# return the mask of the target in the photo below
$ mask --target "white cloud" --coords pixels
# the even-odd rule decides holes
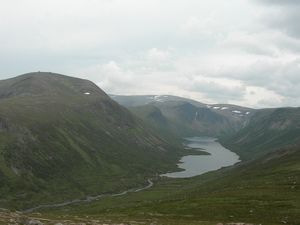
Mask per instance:
[[[163,62],[169,59],[170,57],[170,53],[171,52],[162,50],[155,48],[150,49],[147,53],[147,57],[149,61],[150,60],[152,62],[156,63]]]
[[[10,0],[1,3],[0,14],[0,79],[35,70],[59,72],[91,79],[107,92],[118,94],[171,94],[194,98],[204,102],[224,102],[261,107],[292,105],[300,105],[300,65],[300,44],[298,20],[299,1],[286,1],[268,0],[258,1],[236,0],[229,1],[217,0],[208,1],[190,0],[186,2],[174,0],[129,0],[125,1],[117,0],[73,0],[30,0],[26,1]]]

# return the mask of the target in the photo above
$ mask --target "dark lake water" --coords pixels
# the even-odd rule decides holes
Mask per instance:
[[[173,172],[160,175],[172,178],[185,178],[200,175],[207,172],[212,171],[219,169],[223,167],[230,166],[240,161],[238,155],[222,146],[217,140],[216,138],[208,137],[194,137],[190,138],[185,138],[187,148],[198,149],[210,153],[210,155],[191,155],[182,157],[177,167],[184,169],[184,171],[178,172]]]

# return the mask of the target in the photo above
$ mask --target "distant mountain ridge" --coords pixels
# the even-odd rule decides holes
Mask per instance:
[[[276,108],[272,109],[263,109],[257,110],[255,114],[252,116],[247,125],[238,132],[232,136],[222,139],[222,143],[229,147],[235,151],[245,159],[251,159],[259,157],[265,155],[271,151],[275,151],[281,148],[288,147],[286,146],[300,145],[300,108]]]
[[[199,102],[191,99],[176,96],[170,95],[117,95],[109,94],[109,96],[120,104],[125,106],[128,107],[142,106],[148,104],[158,102],[166,102],[175,101],[188,102],[194,104],[198,106],[205,106],[205,104]]]
[[[151,95],[129,96],[110,95],[113,99],[123,106],[127,107],[138,116],[152,124],[154,126],[160,129],[167,130],[170,132],[182,137],[186,136],[199,135],[219,136],[232,134],[240,129],[244,126],[255,111],[254,109],[234,105],[224,104],[207,104],[180,97],[167,95]],[[163,126],[160,126],[162,120],[164,121]]]

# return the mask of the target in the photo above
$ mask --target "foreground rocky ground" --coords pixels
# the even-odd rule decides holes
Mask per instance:
[[[73,225],[124,225],[129,223],[113,223],[110,221],[102,221],[94,219],[84,218],[74,217],[76,218],[68,218],[64,217],[55,219],[45,218],[42,214],[38,213],[34,213],[29,215],[24,214],[20,212],[12,212],[8,210],[2,209],[0,209],[0,224],[19,225]],[[134,222],[130,224],[140,224],[133,221],[131,222]]]
[[[97,219],[86,216],[85,218],[75,216],[75,217],[62,216],[54,219],[52,218],[46,217],[40,213],[25,214],[21,212],[14,212],[4,209],[0,209],[0,224],[13,225],[140,225],[138,224],[151,225],[178,224],[192,225],[196,224],[203,225],[253,225],[255,224],[241,223],[221,223],[198,221],[193,221],[195,222],[190,221],[186,224],[178,221],[165,221],[165,222],[149,220],[141,221],[128,221],[121,223],[116,223],[111,220],[106,219],[104,220]]]

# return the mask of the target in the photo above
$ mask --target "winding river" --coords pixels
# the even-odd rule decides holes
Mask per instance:
[[[86,198],[82,199],[76,199],[63,202],[59,203],[47,204],[45,204],[40,205],[21,211],[25,213],[30,213],[40,209],[51,208],[57,208],[65,206],[67,206],[75,204],[90,202],[101,199],[105,197],[113,197],[125,195],[129,193],[134,193],[138,192],[151,188],[153,185],[153,183],[151,179],[148,179],[147,181],[147,185],[143,187],[139,188],[135,188],[123,191],[123,192],[112,194],[102,194],[95,196],[87,196]]]
[[[223,167],[231,166],[240,161],[238,155],[222,146],[217,140],[216,138],[208,137],[194,137],[190,138],[185,139],[187,143],[186,146],[188,148],[196,149],[210,153],[207,155],[190,155],[182,157],[177,167],[184,169],[183,171],[177,172],[166,173],[161,175],[162,176],[173,178],[186,178],[195,176],[200,175],[207,172],[212,171],[219,169]]]

